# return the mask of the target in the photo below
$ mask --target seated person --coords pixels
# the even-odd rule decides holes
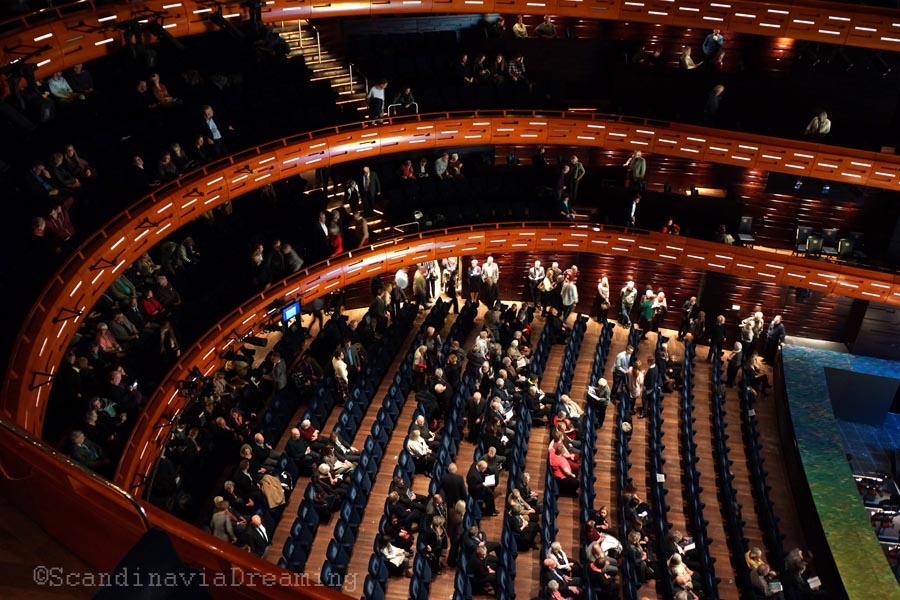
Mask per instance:
[[[85,96],[74,91],[67,80],[63,76],[62,72],[56,72],[46,81],[47,87],[54,98],[62,102],[71,102],[77,100],[84,100]]]
[[[391,517],[396,517],[400,525],[405,529],[409,531],[414,531],[418,529],[418,526],[423,517],[423,512],[403,505],[400,501],[400,495],[396,492],[390,492],[388,495],[388,515]]]
[[[285,446],[285,452],[294,462],[301,473],[311,472],[312,466],[320,461],[320,456],[313,453],[306,438],[302,437],[298,428],[291,429],[291,437],[287,442]]]
[[[750,568],[750,581],[757,593],[762,595],[766,598],[772,598],[778,600],[784,600],[783,585],[777,576],[777,573],[766,563],[762,562],[755,568]]]
[[[539,523],[529,519],[528,515],[520,505],[514,505],[510,507],[509,516],[509,524],[520,550],[537,549],[541,549],[540,534],[540,527]]]
[[[82,64],[75,64],[67,79],[68,83],[72,90],[77,94],[85,95],[93,93],[94,89],[92,76],[89,71],[85,70]]]
[[[715,232],[713,237],[714,241],[725,244],[732,245],[735,243],[735,238],[731,234],[727,232],[725,224],[719,224]]]
[[[421,498],[415,493],[412,490],[406,482],[401,476],[395,476],[392,481],[389,487],[389,493],[396,492],[399,497],[399,501],[402,506],[408,509],[417,511],[420,513],[424,513],[426,507]]]
[[[496,571],[493,567],[489,565],[486,559],[487,551],[484,547],[479,546],[470,560],[468,567],[472,580],[473,593],[478,593],[495,594],[497,583]]]
[[[579,486],[579,479],[573,471],[568,460],[563,455],[565,451],[564,447],[561,445],[556,447],[555,451],[551,450],[549,454],[550,466],[553,476],[559,485],[560,491],[566,491],[570,493],[577,493]]]
[[[392,544],[390,536],[382,535],[379,539],[379,551],[385,559],[389,573],[393,576],[399,576],[412,577],[412,571],[410,558],[406,551]]]
[[[70,434],[69,441],[70,443],[68,453],[71,458],[76,462],[88,468],[102,473],[111,466],[111,461],[106,456],[101,447],[94,442],[86,438],[85,434],[80,430],[75,430]]]
[[[309,419],[306,419],[301,422],[299,429],[300,435],[306,439],[313,451],[323,455],[327,443],[320,439],[320,434],[319,430],[313,427]]]
[[[338,459],[354,463],[358,463],[361,455],[360,451],[348,442],[335,430],[333,430],[329,437],[330,444],[334,447],[334,452]]]
[[[345,478],[352,474],[357,465],[352,462],[340,459],[336,455],[334,446],[329,444],[324,451],[322,458],[322,462],[328,465],[333,473],[344,476]]]
[[[413,429],[409,434],[406,444],[406,450],[412,455],[413,461],[416,467],[416,472],[430,476],[436,459],[418,429]]]
[[[765,397],[771,385],[768,378],[768,370],[759,354],[754,353],[748,363],[748,367],[751,379],[750,385],[755,395]]]
[[[392,544],[406,551],[411,551],[415,538],[401,525],[397,516],[391,515],[385,524],[382,533],[390,538]]]

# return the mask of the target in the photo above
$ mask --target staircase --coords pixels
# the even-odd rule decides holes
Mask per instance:
[[[307,20],[283,21],[273,30],[289,44],[291,57],[302,56],[306,65],[312,72],[311,81],[328,80],[338,96],[337,104],[349,115],[359,113],[358,119],[363,119],[366,108],[366,81],[345,58],[332,49],[343,45],[333,40],[327,31],[321,30]]]

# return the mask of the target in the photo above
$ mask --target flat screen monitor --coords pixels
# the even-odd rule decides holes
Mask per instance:
[[[299,318],[300,310],[300,302],[296,301],[286,306],[282,310],[282,323],[287,327],[293,324],[295,319]]]

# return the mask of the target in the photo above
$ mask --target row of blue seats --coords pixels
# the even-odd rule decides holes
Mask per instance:
[[[439,299],[422,323],[399,368],[387,396],[378,413],[370,437],[374,441],[371,445],[373,459],[368,469],[359,469],[363,474],[354,478],[341,510],[341,514],[335,526],[333,536],[328,545],[320,577],[321,582],[336,589],[341,589],[354,547],[359,528],[368,503],[369,494],[389,440],[390,433],[393,429],[412,386],[412,366],[415,350],[421,344],[428,326],[440,331],[449,311],[449,304]],[[358,413],[352,413],[350,423],[355,430],[361,422],[370,400],[364,396]],[[408,304],[403,309],[404,314],[410,313],[405,334],[409,331],[418,311],[414,305]],[[345,406],[344,415],[348,412],[350,399]]]
[[[387,589],[388,573],[386,560],[381,553],[376,539],[369,561],[368,571],[363,588],[365,600],[383,600]],[[413,559],[413,575],[410,581],[409,597],[419,600],[423,600],[429,594],[432,575],[429,564],[422,553],[418,553]],[[462,308],[444,343],[441,364],[445,361],[451,343],[466,337],[477,313],[477,305],[467,302]],[[454,408],[450,416],[446,419],[442,439],[442,444],[437,456],[444,457],[448,465],[456,453],[456,445],[461,434],[462,423],[457,417],[458,408]],[[404,448],[401,452],[392,475],[403,479],[408,486],[412,487],[414,470],[408,453]],[[454,407],[461,406],[463,397],[475,387],[469,375],[464,375],[454,397]],[[388,519],[389,504],[386,500],[379,526],[379,533],[383,533]],[[421,340],[417,339],[410,347],[411,357]],[[434,487],[439,478],[434,478],[430,492],[434,494]],[[417,406],[416,415],[421,414],[422,406]],[[422,331],[430,324],[425,323]],[[394,419],[399,415],[399,407]]]
[[[669,506],[665,499],[668,494],[665,484],[665,460],[662,455],[664,448],[663,440],[664,434],[662,430],[664,422],[662,415],[661,390],[657,389],[652,391],[653,397],[646,415],[648,426],[648,453],[650,496],[652,500],[651,505],[654,509],[652,517],[652,530],[656,538],[657,546],[656,555],[660,557],[660,561],[664,566],[669,557],[666,550],[665,539],[671,527],[668,517]],[[664,598],[671,599],[672,591],[668,579],[668,569],[664,569],[666,573],[662,578],[663,583],[661,591]],[[660,343],[658,335],[657,357]]]
[[[305,569],[313,541],[321,522],[330,522],[331,514],[315,504],[313,483],[309,482],[289,536],[284,545],[279,563],[285,568],[298,573]],[[383,361],[374,361],[351,390],[351,398],[346,402],[338,421],[346,423],[350,419],[362,418],[361,406],[367,407],[389,364]],[[352,510],[360,497],[367,497],[371,484],[368,475],[374,469],[377,473],[377,466],[371,451],[367,449],[360,457],[359,466],[354,472],[347,498],[340,510],[339,526],[346,528],[347,523],[352,517]],[[414,306],[401,312],[399,318],[386,331],[373,354],[393,356],[408,333],[417,314]],[[321,429],[335,403],[329,382],[325,382],[317,389],[303,418],[309,419],[317,429]],[[353,440],[356,431],[339,431],[345,439]],[[282,455],[282,463],[294,464],[286,455]],[[346,536],[343,530],[336,536],[343,540]]]
[[[549,452],[540,458],[547,463],[544,485],[542,533],[542,558],[548,555],[551,543],[556,540],[559,530],[557,519],[560,511],[557,500],[561,492],[559,484],[549,464]],[[586,330],[587,317],[578,314],[564,351],[561,368],[556,387],[557,401],[554,407],[554,415],[563,408],[559,399],[562,394],[568,394],[574,374],[574,370]],[[588,474],[582,468],[579,483],[582,494],[593,494],[593,468]],[[582,456],[592,454],[587,449],[587,431],[594,434],[591,449],[595,445],[596,437],[594,428],[588,425],[589,421],[585,420],[583,426],[585,434]],[[547,333],[552,341],[557,335],[546,325],[542,334]],[[543,564],[541,570],[541,581],[545,580]],[[548,597],[542,585],[542,598]],[[589,503],[594,502],[591,495]],[[585,477],[589,478],[587,483]]]
[[[697,420],[693,415],[694,360],[695,348],[689,340],[684,342],[684,360],[682,369],[683,385],[681,396],[681,414],[680,431],[682,438],[683,491],[687,515],[688,526],[693,530],[693,538],[700,565],[699,577],[706,599],[715,600],[719,598],[714,568],[715,559],[711,556],[709,546],[712,542],[707,533],[707,523],[703,515],[704,505],[701,501],[701,474],[697,466],[699,459],[697,455],[697,445],[694,440],[695,433],[694,424]],[[660,345],[666,338],[660,335],[658,339]]]
[[[731,470],[733,462],[729,457],[730,453],[728,442],[730,437],[726,432],[728,425],[725,419],[726,414],[724,386],[724,373],[722,357],[717,353],[713,360],[712,371],[712,409],[714,440],[714,452],[721,503],[724,507],[725,527],[732,555],[737,558],[742,557],[749,548],[749,541],[744,535],[744,525],[746,524],[741,515],[742,506],[737,502],[737,490],[733,487],[734,475]],[[747,597],[753,597],[756,592],[750,581],[749,571],[742,561],[738,560],[739,565],[735,572],[736,583]]]
[[[751,390],[751,377],[749,372],[744,372],[740,384],[740,392],[743,439],[757,513],[765,544],[769,551],[768,562],[778,572],[784,572],[784,542],[785,536],[780,532],[779,519],[775,513],[774,504],[769,495],[771,488],[767,483],[767,472],[763,466],[765,460],[761,453],[762,448],[759,441],[759,433],[756,427],[756,417],[753,408],[754,402]]]

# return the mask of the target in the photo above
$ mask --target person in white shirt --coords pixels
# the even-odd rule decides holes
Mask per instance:
[[[47,82],[47,86],[51,94],[57,99],[64,102],[68,102],[85,98],[83,94],[76,94],[67,81],[63,76],[61,72],[55,72]]]
[[[380,124],[384,115],[385,99],[385,90],[388,84],[387,79],[382,79],[370,88],[367,95],[367,99],[369,111],[369,118],[373,120],[373,124]]]
[[[422,438],[419,430],[414,428],[409,434],[406,445],[406,449],[412,456],[416,467],[416,471],[420,473],[430,474],[435,461],[433,454],[426,441]]]
[[[516,38],[527,38],[528,36],[527,27],[524,23],[524,19],[522,15],[518,15],[517,18],[516,23],[513,25],[512,30]]]
[[[535,260],[533,265],[528,272],[528,279],[529,291],[532,303],[538,307],[541,305],[541,299],[539,287],[543,281],[545,274],[545,269],[543,268],[540,260]]]

